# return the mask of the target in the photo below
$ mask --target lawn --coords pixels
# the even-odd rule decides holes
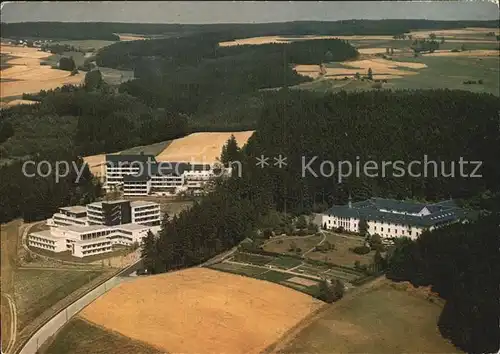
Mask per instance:
[[[344,237],[340,235],[332,233],[327,233],[327,241],[336,246],[335,249],[324,252],[320,252],[314,251],[307,254],[306,258],[349,267],[354,267],[354,262],[358,261],[362,264],[371,264],[375,253],[374,251],[364,255],[358,255],[348,249],[364,245],[364,241],[363,237],[349,236]]]
[[[290,269],[299,265],[303,262],[302,261],[294,258],[284,256],[276,258],[273,262],[269,263],[276,267],[286,269]]]
[[[312,236],[291,237],[283,239],[273,240],[264,245],[264,251],[287,254],[285,253],[294,254],[298,254],[295,252],[289,252],[290,247],[293,243],[297,247],[301,249],[300,254],[304,253],[315,246],[321,241],[322,237],[321,235],[317,235],[310,237]]]
[[[267,271],[265,269],[258,267],[247,265],[242,265],[227,263],[224,262],[213,265],[207,268],[223,271],[230,273],[242,275],[252,277],[256,277],[260,274]]]
[[[404,353],[456,353],[460,351],[441,337],[438,331],[437,323],[441,310],[440,306],[425,299],[394,288],[387,284],[382,285],[367,292],[350,298],[346,298],[333,305],[318,318],[304,328],[289,342],[278,346],[278,353]]]
[[[11,317],[10,312],[9,304],[8,304],[7,300],[2,297],[1,302],[0,322],[1,324],[1,347],[3,351],[4,349],[5,350],[9,342],[10,338]]]
[[[274,257],[270,256],[266,256],[257,254],[243,253],[236,253],[232,259],[230,259],[237,262],[248,263],[258,265],[264,265],[268,264],[274,260]]]
[[[78,317],[74,318],[58,332],[54,340],[45,347],[41,349],[40,354],[86,354],[90,353],[95,354],[134,353],[147,354],[161,354],[163,352],[145,343],[140,342],[111,331],[106,330],[92,324]]]
[[[56,271],[52,270],[30,269],[19,269],[15,271],[14,286],[14,298],[18,313],[18,320],[19,328],[22,328],[45,311],[70,294],[102,274],[102,271],[85,271],[63,270]]]

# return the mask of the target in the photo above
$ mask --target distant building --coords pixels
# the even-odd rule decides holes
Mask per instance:
[[[136,242],[140,244],[149,232],[157,233],[160,229],[161,219],[160,205],[156,203],[147,201],[138,201],[119,200],[115,201],[105,201],[92,203],[85,206],[62,207],[52,218],[46,221],[51,229],[28,234],[28,246],[44,249],[53,252],[71,251],[72,256],[79,257],[84,257],[112,251],[112,245],[125,245],[129,246]]]
[[[316,220],[322,228],[330,229],[341,228],[350,232],[359,232],[359,222],[364,219],[368,225],[367,233],[371,235],[378,234],[383,238],[388,239],[405,236],[415,239],[425,230],[429,230],[460,221],[464,218],[465,214],[464,210],[458,207],[453,200],[449,200],[436,203],[420,203],[379,198],[373,198],[355,203],[350,202],[346,205],[335,205],[317,216]]]
[[[106,177],[104,188],[108,191],[115,190],[123,190],[124,196],[167,195],[176,195],[181,192],[190,191],[196,194],[201,193],[206,185],[212,178],[223,175],[230,175],[231,169],[215,164],[201,164],[181,162],[157,162],[153,155],[142,155],[106,155]]]

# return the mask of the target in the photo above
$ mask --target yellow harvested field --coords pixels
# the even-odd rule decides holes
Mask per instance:
[[[232,135],[234,135],[239,147],[245,145],[247,141],[253,133],[253,131],[244,131],[242,132],[203,132],[191,134],[182,138],[176,139],[165,148],[161,153],[156,156],[157,161],[193,162],[204,163],[215,163],[220,157],[223,146]]]
[[[468,50],[460,52],[452,52],[448,50],[436,50],[436,51],[432,53],[427,53],[423,55],[426,56],[449,56],[470,57],[500,57],[500,51],[496,50]]]
[[[359,48],[357,49],[360,54],[385,54],[386,52],[386,48]],[[399,49],[396,49],[392,50],[396,53],[397,52],[401,52],[401,50]]]
[[[422,69],[427,67],[427,65],[422,63],[408,62],[403,62],[388,60],[380,58],[375,58],[373,59],[344,62],[340,63],[346,66],[362,68],[372,68],[373,71],[377,70],[379,71],[397,67],[404,67],[414,69]]]
[[[117,33],[115,34],[119,36],[120,41],[128,41],[141,40],[145,40],[146,38],[142,37],[144,36],[133,34],[123,34]]]
[[[8,45],[1,45],[1,53],[13,57],[5,62],[12,66],[1,71],[2,82],[0,84],[0,97],[20,96],[24,93],[36,93],[43,89],[45,90],[57,88],[65,84],[80,84],[84,77],[84,73],[80,73],[72,77],[68,71],[53,69],[49,66],[40,66],[40,60],[51,55],[50,53],[41,52],[34,48],[21,47]]]
[[[462,35],[471,36],[479,36],[483,37],[485,35],[489,32],[494,32],[497,36],[500,32],[498,28],[488,28],[470,27],[467,28],[439,30],[434,31],[430,30],[426,30],[416,31],[410,32],[411,35],[418,37],[428,37],[432,33],[436,34],[436,36],[440,37],[442,36],[447,37],[464,36]]]
[[[324,78],[329,79],[340,78],[346,76],[348,77],[353,76],[357,73],[361,75],[366,75],[370,67],[372,69],[374,79],[389,79],[400,78],[406,75],[415,75],[419,72],[404,70],[404,68],[419,69],[427,68],[427,65],[422,63],[406,62],[393,61],[380,58],[375,58],[371,59],[367,59],[343,62],[339,63],[348,68],[325,68]],[[293,67],[298,74],[315,78],[320,77],[320,65],[297,65]]]
[[[8,102],[0,102],[0,107],[10,107],[15,105],[26,104],[34,104],[38,103],[37,101],[25,100],[20,99],[16,99]]]
[[[88,165],[90,171],[93,175],[97,177],[101,177],[105,176],[105,154],[98,154],[100,155],[95,155],[83,157],[84,162]]]
[[[312,312],[322,306],[322,302],[304,294],[280,285],[247,277],[201,268],[193,268],[176,272],[146,277],[122,283],[98,299],[82,311],[81,315],[87,320],[128,337],[145,342],[170,353],[191,353],[244,354],[259,353],[279,339],[282,335]]]
[[[260,37],[255,37],[240,39],[224,42],[220,42],[218,46],[224,47],[228,46],[245,45],[258,45],[274,43],[289,43],[293,41],[293,38],[290,37],[274,36],[264,36]],[[299,36],[293,37],[296,38],[313,40],[320,39],[331,39],[358,40],[388,40],[392,39],[392,36],[336,36],[330,35],[318,36],[314,36]]]

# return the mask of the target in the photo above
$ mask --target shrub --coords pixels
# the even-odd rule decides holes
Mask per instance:
[[[483,80],[481,79],[476,82],[479,84],[483,84]]]
[[[368,253],[370,252],[370,248],[366,246],[360,246],[353,248],[352,251],[353,252],[357,254],[363,255]]]

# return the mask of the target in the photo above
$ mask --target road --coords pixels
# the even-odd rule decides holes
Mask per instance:
[[[16,309],[15,304],[12,298],[9,294],[3,293],[2,295],[7,301],[9,306],[10,318],[10,332],[9,341],[5,349],[6,350],[1,353],[9,354],[13,353],[13,348],[15,344],[16,340],[17,330],[17,313]]]
[[[117,274],[99,286],[88,292],[60,311],[33,334],[24,345],[18,354],[36,354],[41,345],[51,337],[75,315],[85,307],[102,295],[124,281],[128,281],[133,279],[128,276],[142,266],[142,258],[135,263],[121,271]]]
[[[322,230],[320,230],[321,234],[322,234],[322,238],[320,242],[316,245],[311,248],[302,254],[302,257],[304,257],[309,253],[315,250],[316,246],[320,246],[321,245],[325,242],[326,238],[326,233]]]

